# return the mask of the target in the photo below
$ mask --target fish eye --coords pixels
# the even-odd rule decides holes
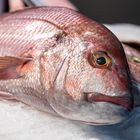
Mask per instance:
[[[107,54],[106,52],[102,51],[98,51],[92,54],[90,54],[89,61],[89,62],[93,67],[98,68],[104,69],[109,67],[111,64],[111,59]]]
[[[96,62],[98,65],[102,65],[106,64],[106,60],[105,57],[98,57],[100,58],[96,58]]]

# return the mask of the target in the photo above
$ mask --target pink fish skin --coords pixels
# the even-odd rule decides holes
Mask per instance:
[[[68,8],[56,7],[41,7],[37,8],[31,8],[7,14],[0,17],[0,90],[4,92],[9,92],[18,100],[35,107],[42,111],[46,112],[69,119],[87,123],[94,125],[114,124],[122,121],[128,117],[133,105],[133,98],[131,94],[131,81],[130,74],[126,58],[120,42],[111,32],[102,25]]]
[[[140,51],[139,51],[136,49],[135,49],[132,47],[125,44],[123,44],[124,50],[127,57],[128,62],[130,70],[134,80],[138,82],[139,84],[140,82]]]

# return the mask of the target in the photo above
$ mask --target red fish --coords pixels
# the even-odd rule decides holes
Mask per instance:
[[[126,54],[129,66],[131,72],[131,76],[133,81],[132,83],[133,87],[132,85],[132,90],[134,101],[134,105],[135,107],[140,106],[140,51],[139,53],[138,49],[134,49],[134,48],[129,46],[125,44],[123,44],[124,50],[125,50],[125,54]]]
[[[70,9],[57,7],[43,7],[39,8],[32,8],[11,13],[6,14],[0,17],[0,90],[3,92],[10,92],[16,99],[33,106],[40,110],[70,119],[88,123],[101,125],[102,124],[112,124],[120,122],[129,116],[129,112],[132,110],[133,104],[133,99],[131,93],[131,78],[126,58],[121,44],[117,38],[106,28],[98,23]]]
[[[133,79],[139,83],[140,83],[140,52],[137,50],[129,46],[124,44],[124,46],[123,44],[124,48],[128,61],[129,66],[132,74],[133,75]]]

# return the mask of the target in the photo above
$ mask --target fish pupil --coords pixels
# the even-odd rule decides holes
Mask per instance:
[[[106,64],[106,59],[104,57],[100,57],[96,59],[96,63],[100,65],[102,65]]]

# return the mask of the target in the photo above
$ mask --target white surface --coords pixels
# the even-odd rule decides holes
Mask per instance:
[[[135,42],[140,44],[140,26],[131,24],[114,24],[110,25],[104,25],[109,29],[118,37],[120,41],[127,42],[133,42],[131,43]]]
[[[138,109],[134,112],[129,121],[124,122],[124,124],[111,126],[96,126],[96,127],[83,124],[79,124],[79,123],[66,120],[50,116],[51,115],[38,111],[33,108],[18,102],[14,102],[2,101],[0,103],[0,140],[52,140],[50,139],[57,140],[124,140],[122,139],[131,140],[139,140],[140,136],[140,109]]]
[[[138,108],[133,112],[131,117],[122,124],[118,125],[110,126],[90,126],[58,118],[50,116],[49,114],[43,113],[33,108],[18,102],[2,101],[0,101],[0,140],[140,140],[140,108]],[[132,39],[139,40],[140,34],[137,27],[136,32],[136,36],[134,30],[130,30],[128,33],[124,27],[128,28],[128,26],[120,26],[115,25],[114,27],[110,25],[111,31],[112,29],[121,40],[124,40],[124,38],[121,38],[125,31],[127,35],[129,32],[129,35],[133,33],[134,34],[132,35],[136,37]],[[120,29],[123,29],[122,33],[121,34]],[[119,31],[118,29],[119,26]]]

